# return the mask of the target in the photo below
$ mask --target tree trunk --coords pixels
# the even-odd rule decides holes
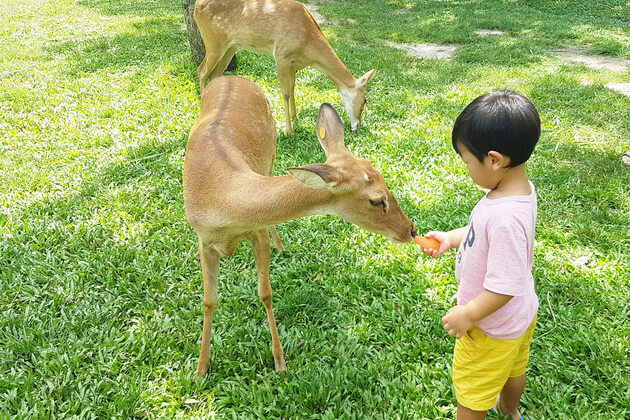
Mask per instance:
[[[200,64],[205,56],[205,47],[198,28],[193,18],[195,2],[197,0],[181,0],[190,44],[193,61],[198,65]]]
[[[190,44],[193,61],[198,65],[202,62],[205,56],[205,45],[193,17],[195,4],[196,0],[181,0]],[[235,55],[228,66],[227,70],[235,70],[237,66],[236,55]]]

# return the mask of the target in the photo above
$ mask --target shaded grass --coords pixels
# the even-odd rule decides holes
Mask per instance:
[[[288,375],[276,375],[273,366],[266,317],[255,291],[255,269],[247,243],[222,263],[219,308],[215,316],[212,375],[204,381],[192,381],[202,323],[200,274],[194,234],[185,222],[180,177],[187,134],[198,112],[198,91],[179,3],[159,0],[135,2],[85,0],[36,2],[0,2],[0,86],[0,291],[0,414],[9,417],[121,417],[452,418],[456,409],[449,376],[453,342],[442,332],[440,318],[455,299],[453,256],[427,260],[411,246],[399,246],[334,217],[310,217],[278,226],[288,252],[271,256],[275,311],[289,369]],[[559,64],[547,51],[563,44],[587,46],[621,58],[628,58],[628,9],[622,1],[391,2],[319,2],[319,10],[331,23],[322,26],[341,58],[356,75],[378,67],[377,77],[370,83],[363,130],[346,134],[349,149],[372,160],[420,231],[461,227],[483,192],[473,185],[449,144],[453,119],[470,100],[489,89],[509,87],[527,94],[541,111],[544,135],[528,167],[540,197],[535,273],[541,305],[523,413],[533,419],[628,417],[628,258],[630,254],[630,171],[619,163],[619,155],[630,146],[630,99],[603,87],[609,81],[628,82],[628,75]],[[331,81],[312,69],[298,75],[296,134],[279,136],[276,174],[286,174],[286,168],[325,159],[313,133],[319,103],[329,101],[343,114],[340,96]],[[238,73],[256,80],[266,92],[279,128],[283,126],[283,112],[273,58],[240,52]],[[388,46],[382,41],[460,44],[454,61],[418,60]],[[474,36],[478,27],[508,30],[509,38]],[[590,261],[580,266],[574,260],[588,254]]]

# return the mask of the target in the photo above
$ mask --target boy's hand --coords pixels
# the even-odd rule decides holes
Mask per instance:
[[[436,231],[431,231],[423,235],[428,238],[433,238],[439,242],[440,246],[438,250],[422,248],[423,252],[432,257],[437,258],[451,248],[451,243],[449,238],[446,232]]]
[[[472,327],[474,323],[468,316],[464,306],[457,305],[448,310],[447,314],[442,319],[444,326],[444,328],[450,336],[455,336],[456,338],[460,338],[467,333],[468,330]]]

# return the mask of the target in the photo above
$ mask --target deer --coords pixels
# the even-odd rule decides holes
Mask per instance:
[[[186,149],[183,173],[183,189],[185,213],[188,223],[197,234],[203,281],[203,328],[200,353],[196,374],[197,378],[206,376],[210,365],[211,336],[213,317],[217,305],[219,265],[221,258],[233,255],[240,240],[251,241],[258,279],[258,294],[266,311],[271,337],[275,371],[281,372],[287,369],[272,307],[272,291],[270,281],[270,237],[274,240],[275,247],[281,252],[285,249],[275,227],[283,222],[311,215],[335,215],[370,231],[381,234],[399,243],[412,241],[416,234],[415,226],[403,211],[387,186],[383,177],[368,160],[355,156],[345,147],[343,122],[331,104],[321,104],[316,124],[317,136],[326,154],[326,161],[287,169],[289,174],[274,177],[277,136],[275,124],[269,105],[262,90],[254,81],[238,76],[222,76],[211,81],[202,91],[200,113],[191,129]]]
[[[205,45],[206,55],[197,70],[201,90],[207,82],[223,74],[238,48],[274,56],[281,89],[285,116],[285,133],[293,133],[292,120],[297,118],[294,91],[295,87],[296,71],[308,67],[312,67],[322,72],[335,83],[339,90],[353,130],[360,130],[362,112],[367,101],[365,85],[374,77],[377,70],[373,69],[356,79],[339,58],[311,13],[304,4],[294,0],[196,0],[194,18]]]

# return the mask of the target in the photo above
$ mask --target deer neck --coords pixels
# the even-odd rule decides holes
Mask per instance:
[[[318,58],[314,66],[328,76],[338,87],[342,92],[347,91],[354,87],[356,84],[356,79],[348,69],[338,57],[331,46],[329,48],[328,54],[323,55]]]
[[[267,177],[261,176],[248,184],[245,191],[234,191],[240,196],[247,196],[249,205],[241,205],[241,214],[256,225],[273,225],[310,215],[319,214],[332,214],[332,207],[335,196],[326,189],[319,189],[307,187],[292,176],[285,176]]]

